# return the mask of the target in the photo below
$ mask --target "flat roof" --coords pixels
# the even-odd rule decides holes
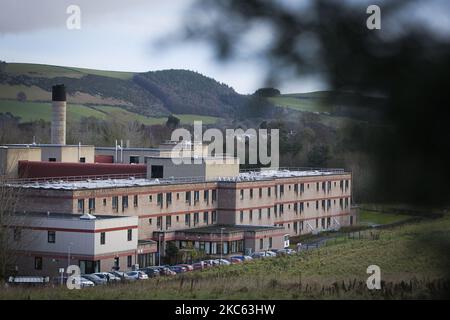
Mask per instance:
[[[43,144],[32,143],[28,144],[10,144],[2,145],[2,147],[37,147],[35,148],[44,147],[94,147],[94,145],[80,145],[76,144],[74,145],[50,144]]]
[[[226,182],[233,183],[257,181],[271,180],[284,178],[320,176],[342,174],[349,173],[342,169],[313,169],[309,170],[301,169],[303,171],[282,169],[280,170],[245,171],[234,177],[217,177],[205,179],[205,177],[179,177],[160,179],[137,178],[132,177],[120,179],[109,178],[105,176],[105,178],[100,178],[86,179],[78,181],[63,180],[56,177],[49,181],[40,179],[34,180],[19,179],[8,183],[9,186],[33,189],[75,190],[129,187],[137,187],[158,185],[171,184],[177,185],[210,182]]]
[[[147,148],[133,147],[127,148],[129,147],[123,147],[122,149],[118,147],[117,150],[130,151],[160,151],[160,149],[156,148]],[[116,149],[116,147],[95,147],[96,150],[110,150],[115,151]]]
[[[49,213],[45,212],[39,212],[35,211],[37,212],[15,212],[15,216],[16,215],[24,217],[48,218],[49,218],[69,220],[84,220],[79,218],[83,215],[79,214],[52,212]],[[95,219],[90,220],[86,219],[86,221],[104,220],[122,218],[126,218],[129,216],[107,215],[95,215],[94,213]]]
[[[195,233],[205,233],[222,234],[220,233],[226,234],[238,232],[253,231],[262,231],[278,229],[284,229],[283,227],[275,226],[266,226],[244,225],[211,225],[209,226],[177,230],[174,232]],[[221,231],[223,227],[223,233]]]

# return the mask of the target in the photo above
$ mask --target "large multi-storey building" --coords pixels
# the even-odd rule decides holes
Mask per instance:
[[[355,213],[351,209],[352,174],[342,169],[265,169],[240,172],[238,159],[224,155],[213,157],[208,155],[208,146],[195,144],[179,153],[174,148],[177,142],[167,142],[158,149],[124,148],[96,148],[89,146],[90,157],[83,158],[81,144],[76,149],[63,145],[5,146],[1,151],[3,167],[10,167],[7,176],[22,176],[17,170],[23,167],[27,173],[35,177],[41,172],[53,172],[51,177],[42,176],[37,179],[21,179],[8,181],[8,186],[19,189],[21,198],[16,209],[22,215],[30,214],[32,218],[22,226],[23,230],[37,230],[48,235],[54,242],[25,247],[27,259],[21,259],[18,268],[29,273],[33,266],[40,266],[39,272],[57,273],[57,265],[47,262],[59,260],[68,242],[76,242],[68,260],[88,270],[110,270],[112,266],[127,269],[136,264],[142,267],[155,264],[158,256],[164,256],[167,244],[171,242],[180,248],[195,248],[209,255],[225,255],[283,248],[289,245],[289,237],[351,225],[356,222]],[[67,177],[66,170],[86,173],[89,177]],[[76,153],[75,159],[63,164],[66,153]],[[93,170],[101,170],[112,175],[92,176]],[[49,150],[62,156],[41,156]],[[81,242],[89,244],[91,251],[85,252],[86,247],[80,246]],[[10,237],[17,240],[15,232],[20,226],[15,227]],[[120,232],[127,232],[127,242]],[[42,224],[38,230],[36,224],[39,219]],[[75,232],[80,240],[72,239]],[[119,177],[115,174],[127,170]],[[123,262],[122,256],[126,256],[127,263]],[[21,159],[27,163],[17,164]],[[111,223],[111,227],[100,226]],[[62,142],[66,137],[59,137]]]

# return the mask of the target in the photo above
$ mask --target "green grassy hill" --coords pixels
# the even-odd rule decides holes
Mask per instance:
[[[210,123],[219,117],[228,117],[247,103],[250,98],[237,93],[230,87],[198,73],[185,70],[169,70],[146,72],[125,72],[98,70],[37,64],[17,63],[0,63],[0,99],[2,107],[1,112],[10,112],[25,119],[35,117],[35,115],[24,115],[22,111],[14,109],[15,104],[6,101],[24,101],[31,103],[51,102],[51,85],[64,83],[67,89],[68,101],[73,105],[78,105],[90,107],[95,106],[101,107],[105,106],[118,107],[129,113],[151,118],[141,122],[152,122],[154,118],[166,118],[170,114],[186,115],[185,119],[191,119],[194,115],[205,116],[197,119]]]
[[[149,117],[128,111],[122,108],[115,106],[89,106],[77,104],[69,104],[67,110],[67,117],[68,121],[79,121],[84,117],[93,117],[97,119],[104,120],[112,119],[126,122],[137,121],[145,125],[163,124],[167,121],[167,117]],[[9,113],[16,117],[19,117],[21,122],[29,122],[38,120],[51,121],[51,104],[47,102],[22,102],[11,100],[0,100],[0,113]],[[176,117],[179,118],[182,124],[192,124],[195,119],[203,122],[203,124],[212,124],[218,121],[218,117],[184,114],[175,114]]]

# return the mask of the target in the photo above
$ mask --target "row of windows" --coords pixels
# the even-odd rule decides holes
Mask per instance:
[[[196,248],[197,250],[205,252],[207,254],[220,254],[222,250],[222,253],[224,255],[233,253],[244,252],[244,240],[226,241],[215,242],[205,241],[187,241],[181,240],[183,241],[178,241],[178,248],[183,249],[190,248],[188,249]]]
[[[194,226],[200,225],[200,215],[202,218],[203,223],[207,225],[211,223],[212,224],[217,223],[217,211],[211,211],[211,215],[208,211],[202,213],[196,212],[192,214],[190,213],[184,214],[184,222],[186,226],[190,227],[192,222]],[[163,230],[163,216],[156,216],[156,228]],[[172,216],[168,215],[165,219],[165,226],[166,230],[171,228],[172,222]],[[180,219],[179,214],[175,217],[177,224]],[[152,225],[153,223],[153,218],[149,218],[149,224]],[[193,216],[193,222],[191,220]]]
[[[51,230],[47,231],[47,243],[56,243],[56,233],[57,232]],[[21,239],[21,229],[19,228],[15,228],[14,231],[14,240],[16,241],[20,241]],[[100,244],[103,245],[106,243],[106,234],[105,232],[101,232],[100,237]],[[133,237],[132,229],[128,229],[127,232],[127,241],[132,241]]]
[[[293,209],[296,214],[303,213],[305,209],[305,202],[293,203]],[[284,204],[280,204],[273,207],[274,215],[276,217],[280,216],[284,214]],[[347,208],[349,206],[350,198],[342,198],[338,200],[341,209]],[[331,208],[332,204],[331,199],[326,200],[322,200],[322,209],[327,211]],[[250,209],[248,212],[249,220],[253,222],[254,214],[254,210]],[[262,208],[255,210],[257,211],[257,215],[258,221],[262,219]],[[271,217],[271,208],[269,207],[266,211],[267,218],[270,219]],[[244,218],[244,213],[241,209],[239,219],[242,224]],[[319,201],[315,202],[316,210],[319,210]],[[291,209],[291,205],[289,203],[288,207],[289,211]],[[306,202],[306,205],[309,209],[309,202]],[[333,200],[334,205],[336,205],[336,199]]]
[[[274,186],[274,193],[276,197],[283,197],[285,190],[285,186],[287,186],[290,192],[292,185],[296,194],[303,194],[305,190],[305,184],[306,183],[297,183],[299,184],[277,185]],[[332,181],[321,182],[323,183],[317,182],[316,185],[316,191],[320,191],[320,185],[322,185],[322,190],[326,193],[330,193],[332,189]],[[349,180],[340,180],[340,189],[343,191],[347,191],[349,187]],[[249,196],[250,200],[254,198],[254,189],[250,188],[252,189],[248,189]],[[263,197],[263,188],[257,188],[258,192],[258,197],[261,198]],[[243,200],[244,198],[245,189],[240,189],[240,199]],[[268,197],[271,197],[272,187],[266,187]],[[306,187],[308,189],[310,189],[310,184],[307,182]],[[338,182],[334,181],[334,187],[337,187],[337,183]]]
[[[217,199],[217,190],[203,190],[203,201],[209,204],[211,197],[211,202],[214,203]],[[193,197],[194,205],[200,201],[200,191],[189,191],[185,193],[185,202],[191,205],[192,201],[190,200],[193,192]],[[96,198],[88,198],[88,212],[95,212],[96,204]],[[112,209],[114,212],[118,212],[119,206],[119,196],[112,196]],[[85,213],[85,199],[78,199],[78,213]],[[129,196],[121,196],[122,200],[122,212],[129,207]],[[157,203],[162,209],[163,205],[164,194],[159,192],[156,196],[157,196]],[[165,203],[167,208],[172,202],[172,193],[165,193]],[[133,200],[133,207],[139,207],[139,200],[138,195],[131,196]],[[107,206],[107,199],[105,198],[102,200],[103,206]],[[149,195],[148,199],[150,203],[153,202],[153,195]],[[180,198],[180,193],[176,193],[176,199],[179,200]]]

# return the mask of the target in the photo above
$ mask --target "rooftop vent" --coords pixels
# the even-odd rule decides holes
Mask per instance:
[[[80,219],[83,220],[93,220],[97,218],[95,216],[88,213],[84,213],[81,217],[80,215]]]

